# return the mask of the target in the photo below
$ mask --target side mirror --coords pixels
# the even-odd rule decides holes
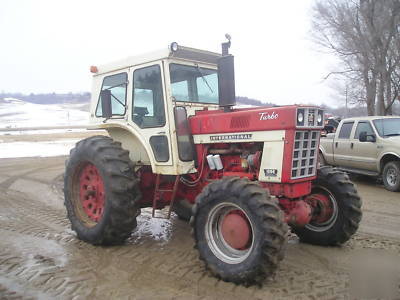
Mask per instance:
[[[373,134],[369,134],[368,136],[367,132],[363,131],[364,132],[360,132],[359,137],[359,141],[362,142],[376,142],[376,136]]]
[[[372,135],[367,136],[367,141],[369,136],[370,138],[370,140],[368,141],[375,143],[376,141],[376,136],[374,134],[370,134]]]
[[[111,118],[112,114],[111,97],[111,91],[107,89],[106,90],[102,90],[100,94],[101,100],[102,113],[102,117],[107,119]]]
[[[219,91],[219,107],[228,107],[236,105],[235,88],[234,63],[234,56],[230,55],[226,55],[219,58],[218,63],[218,69]]]
[[[367,140],[367,132],[363,131],[364,132],[360,132],[359,137],[359,141],[362,142],[366,142]]]

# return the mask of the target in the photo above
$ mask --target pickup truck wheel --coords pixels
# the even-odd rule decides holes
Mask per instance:
[[[312,193],[305,199],[313,208],[313,214],[310,223],[302,227],[293,227],[293,231],[297,234],[302,242],[319,245],[337,245],[346,242],[357,230],[362,217],[361,208],[362,202],[354,185],[346,174],[329,166],[323,166],[318,171],[317,179],[313,182]]]
[[[197,197],[193,210],[193,215],[190,222],[193,229],[193,234],[195,241],[195,247],[199,252],[199,258],[204,262],[206,267],[214,275],[223,280],[246,285],[254,283],[262,284],[265,278],[275,274],[279,261],[283,259],[287,241],[288,228],[283,219],[283,213],[276,203],[272,200],[268,192],[257,183],[237,177],[226,177],[208,184]]]
[[[384,185],[387,190],[395,192],[400,191],[400,161],[392,161],[387,163],[384,167],[382,177]]]

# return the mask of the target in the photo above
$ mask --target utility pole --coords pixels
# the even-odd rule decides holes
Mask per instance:
[[[345,93],[345,118],[349,117],[348,116],[348,85],[346,82]]]

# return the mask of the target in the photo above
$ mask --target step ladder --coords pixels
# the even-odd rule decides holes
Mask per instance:
[[[180,175],[176,175],[172,190],[170,189],[160,189],[161,174],[157,174],[156,180],[156,184],[154,193],[152,209],[152,218],[168,219],[170,218],[173,206],[176,196],[176,194],[178,187],[180,179]],[[156,217],[157,203],[161,198],[162,193],[166,192],[170,192],[172,193],[171,197],[171,201],[170,201],[168,213],[166,217],[162,215]]]

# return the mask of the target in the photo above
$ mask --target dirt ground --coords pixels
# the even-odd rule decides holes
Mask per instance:
[[[400,261],[400,194],[388,192],[373,180],[360,177],[354,178],[363,199],[364,217],[359,231],[350,241],[341,247],[320,247],[299,243],[295,235],[290,239],[286,255],[275,278],[268,281],[261,287],[253,286],[248,288],[224,282],[209,276],[200,262],[191,237],[189,226],[175,216],[170,220],[156,220],[150,218],[149,211],[143,209],[138,221],[139,225],[125,245],[114,247],[95,247],[78,240],[72,231],[63,205],[62,188],[62,179],[65,157],[47,158],[0,159],[0,299],[11,299],[213,299],[351,299],[353,271],[356,267],[357,258],[367,257],[358,265],[361,274],[381,274],[375,269],[384,266],[397,266]],[[398,280],[396,280],[392,297],[400,299]],[[379,262],[378,257],[391,257],[376,266],[372,262]],[[385,267],[382,274],[389,278],[389,267]],[[400,274],[397,268],[394,276]]]

